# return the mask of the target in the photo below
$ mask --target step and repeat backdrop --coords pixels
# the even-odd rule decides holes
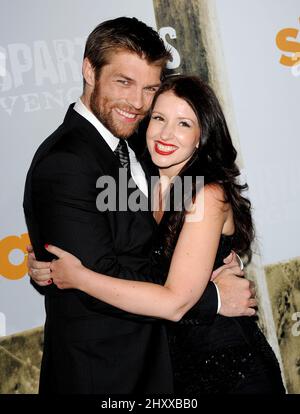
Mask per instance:
[[[293,351],[300,340],[299,242],[300,220],[299,210],[300,198],[300,141],[299,118],[300,86],[300,0],[126,0],[85,0],[26,0],[2,0],[0,18],[0,122],[1,128],[0,173],[1,181],[0,202],[1,207],[0,230],[0,337],[20,332],[42,325],[44,321],[43,298],[30,286],[26,265],[26,246],[29,241],[22,208],[23,190],[27,170],[37,147],[61,122],[70,103],[75,101],[82,91],[81,65],[85,40],[94,27],[102,21],[120,16],[134,16],[157,29],[172,51],[173,58],[168,67],[176,72],[199,74],[213,85],[222,102],[239,155],[239,163],[249,184],[257,231],[258,273],[261,292],[271,336],[278,338],[278,350],[293,356],[293,368],[300,364],[300,355]],[[289,342],[279,342],[284,328]],[[288,302],[288,314],[284,306]],[[284,290],[285,299],[280,296]]]

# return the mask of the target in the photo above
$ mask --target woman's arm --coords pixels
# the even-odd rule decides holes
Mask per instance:
[[[49,246],[47,250],[61,258],[61,260],[54,261],[51,267],[53,280],[59,288],[75,288],[123,310],[132,313],[157,317],[174,321],[178,321],[200,298],[210,278],[213,267],[221,233],[225,222],[228,209],[224,209],[224,198],[223,191],[217,186],[204,187],[203,192],[198,194],[195,205],[200,204],[204,194],[205,206],[201,221],[193,213],[189,213],[181,231],[173,256],[166,283],[163,287],[151,283],[121,280],[94,272],[82,266],[80,261],[73,256],[53,246]]]

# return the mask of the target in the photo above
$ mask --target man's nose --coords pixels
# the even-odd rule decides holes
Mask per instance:
[[[141,110],[143,108],[144,104],[144,95],[143,90],[141,90],[137,88],[133,88],[130,92],[127,98],[128,103],[132,106],[137,110]]]

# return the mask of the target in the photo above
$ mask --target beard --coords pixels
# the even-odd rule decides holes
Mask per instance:
[[[113,109],[114,105],[109,103],[109,98],[105,97],[101,99],[99,92],[99,88],[96,82],[96,84],[90,98],[90,108],[92,112],[96,117],[115,137],[120,138],[127,139],[137,130],[138,126],[147,113],[143,112],[139,112],[139,115],[142,115],[136,122],[128,125],[124,124],[120,121],[114,119],[113,114]],[[123,108],[116,105],[117,107],[126,111],[132,111],[132,108]],[[134,112],[138,112],[135,109]]]

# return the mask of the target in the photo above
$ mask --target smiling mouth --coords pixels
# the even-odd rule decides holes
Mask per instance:
[[[118,108],[115,108],[115,110],[117,113],[117,114],[121,116],[124,121],[129,123],[131,122],[135,122],[138,116],[138,114],[134,113],[132,113],[122,110]]]
[[[170,155],[174,153],[174,152],[179,148],[173,145],[169,145],[163,144],[160,142],[156,141],[155,144],[154,148],[157,153],[161,155]]]

